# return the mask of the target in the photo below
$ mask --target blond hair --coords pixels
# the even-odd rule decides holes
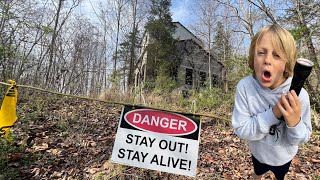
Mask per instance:
[[[297,55],[296,45],[293,36],[285,29],[278,25],[272,25],[263,28],[257,33],[255,35],[252,39],[249,51],[249,66],[253,71],[254,69],[254,61],[255,49],[257,45],[260,41],[263,35],[267,33],[270,33],[273,46],[276,52],[280,57],[282,59],[286,62],[286,65],[284,75],[286,77],[293,76],[293,69],[296,61]]]

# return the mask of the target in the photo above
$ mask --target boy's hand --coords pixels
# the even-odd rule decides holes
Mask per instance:
[[[293,127],[297,125],[298,124],[300,120],[301,110],[301,106],[300,101],[297,95],[294,90],[292,90],[288,92],[287,96],[283,95],[282,94],[279,100],[274,107],[273,110],[274,115],[278,118],[280,118],[282,114],[286,122],[289,127]],[[279,114],[281,114],[280,117],[279,116]]]

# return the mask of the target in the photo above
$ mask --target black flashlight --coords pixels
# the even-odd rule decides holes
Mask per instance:
[[[299,95],[301,90],[303,86],[305,81],[310,74],[313,66],[314,64],[313,62],[307,59],[302,58],[298,58],[294,67],[294,73],[293,77],[289,91],[294,90],[299,97]],[[283,115],[280,119],[280,120],[284,120],[284,119]]]
[[[313,62],[307,59],[302,58],[298,58],[294,67],[294,73],[291,85],[289,91],[293,90],[295,91],[298,96],[303,86],[305,81],[310,74],[313,66],[314,64]]]

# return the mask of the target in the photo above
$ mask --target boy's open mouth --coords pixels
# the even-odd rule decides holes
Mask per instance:
[[[270,81],[271,79],[271,73],[268,71],[264,71],[262,75],[263,80],[266,81]]]

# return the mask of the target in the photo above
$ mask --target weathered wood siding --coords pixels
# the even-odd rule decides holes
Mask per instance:
[[[173,37],[178,40],[177,45],[176,43],[178,53],[181,60],[181,63],[178,68],[177,77],[177,82],[179,87],[187,89],[196,88],[203,86],[204,84],[208,84],[209,76],[209,55],[207,51],[203,48],[203,44],[200,39],[199,39],[186,28],[178,22],[173,22],[177,27]],[[136,78],[135,83],[136,87],[140,84],[146,81],[146,78],[148,75],[146,70],[148,65],[147,60],[147,56],[146,48],[148,44],[152,40],[146,32],[141,44],[140,57],[140,63],[138,67],[135,72],[136,76],[134,77]],[[219,61],[215,59],[211,55],[211,64],[212,84],[217,84],[221,83],[221,81],[223,66]]]

